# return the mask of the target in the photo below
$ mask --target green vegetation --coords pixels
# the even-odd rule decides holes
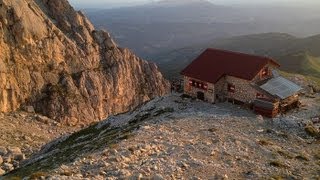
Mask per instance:
[[[312,125],[307,125],[305,128],[306,133],[313,137],[320,137],[320,133],[318,129]]]
[[[306,54],[306,67],[305,67],[307,71],[310,71],[308,72],[313,73],[313,76],[320,77],[320,57],[314,57],[308,54]]]
[[[97,151],[107,147],[111,148],[116,148],[119,142],[126,139],[132,138],[134,135],[134,131],[140,127],[145,121],[149,120],[152,116],[174,111],[172,108],[160,108],[160,110],[154,110],[153,114],[147,112],[143,112],[137,115],[130,120],[129,123],[124,125],[120,127],[112,127],[109,122],[100,127],[97,123],[87,128],[73,134],[65,138],[53,143],[47,150],[43,150],[41,158],[37,159],[33,162],[15,170],[5,177],[9,179],[13,177],[25,177],[30,176],[36,177],[44,175],[48,171],[59,167],[59,166],[73,162],[77,158],[83,155]]]
[[[61,142],[51,146],[45,153],[46,154],[43,158],[39,159],[33,163],[25,166],[25,167],[16,170],[9,174],[8,177],[17,176],[22,177],[29,176],[33,174],[33,172],[47,172],[47,171],[58,167],[63,164],[73,162],[80,155],[95,151],[103,147],[107,146],[111,146],[117,143],[121,138],[120,134],[124,134],[128,133],[137,128],[137,124],[130,126],[125,126],[122,128],[115,127],[110,127],[110,124],[107,124],[100,129],[97,129],[97,124],[73,134]]]
[[[313,76],[309,75],[303,75],[304,79],[305,77],[306,82],[310,83],[308,84],[313,84],[317,86],[318,87],[320,87],[320,77]],[[284,71],[280,71],[280,74],[283,76],[288,78],[293,77],[298,74],[293,73],[289,73]]]
[[[299,53],[295,53],[286,55],[279,58],[276,60],[279,60],[282,66],[284,71],[295,74],[299,74],[315,79],[320,79],[320,57],[314,56],[308,52],[301,52]]]

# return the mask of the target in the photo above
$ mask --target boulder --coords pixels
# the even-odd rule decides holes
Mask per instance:
[[[8,153],[13,154],[21,154],[22,152],[20,148],[18,147],[9,147],[8,149]]]
[[[23,139],[27,141],[32,141],[32,140],[29,136],[25,135],[24,134]]]
[[[12,164],[10,163],[4,163],[2,166],[4,170],[8,172],[8,171],[12,171],[14,168]]]
[[[48,117],[40,115],[36,115],[35,117],[37,121],[38,121],[45,124],[49,124],[50,120]]]
[[[8,152],[6,148],[2,146],[0,146],[0,156],[5,156]]]
[[[0,176],[4,175],[6,172],[2,169],[0,167]]]
[[[21,161],[26,159],[25,156],[25,154],[21,153],[16,153],[18,154],[13,154],[13,159],[17,161]]]
[[[123,178],[127,178],[131,176],[131,175],[130,171],[123,169],[119,171],[119,175]]]
[[[3,162],[3,159],[1,155],[0,158],[0,166]]]
[[[144,178],[142,174],[140,173],[138,173],[133,175],[129,178],[127,179],[131,180],[140,180]]]
[[[320,130],[313,125],[309,124],[310,125],[305,126],[305,129],[306,133],[313,137],[319,138],[320,136]]]
[[[5,156],[3,156],[3,162],[7,163],[11,163],[12,161],[12,155],[8,154]]]
[[[22,109],[25,111],[29,113],[35,113],[35,110],[33,106],[26,106]]]

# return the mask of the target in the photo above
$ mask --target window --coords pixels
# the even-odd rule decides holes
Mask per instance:
[[[256,98],[260,99],[258,98],[264,98],[264,95],[260,93],[258,93],[256,94]]]
[[[228,86],[228,92],[234,93],[235,91],[235,85],[229,83]]]
[[[209,89],[208,88],[208,85],[205,83],[193,80],[189,80],[189,84],[190,86],[205,90]]]

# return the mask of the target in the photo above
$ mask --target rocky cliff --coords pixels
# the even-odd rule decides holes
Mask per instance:
[[[37,112],[59,121],[72,125],[82,123],[87,124],[93,121],[102,119],[110,115],[130,110],[142,103],[167,92],[168,84],[159,71],[156,65],[140,59],[127,49],[119,48],[106,31],[97,31],[83,13],[75,11],[66,0],[0,0],[0,112],[10,112],[30,105],[34,107]]]

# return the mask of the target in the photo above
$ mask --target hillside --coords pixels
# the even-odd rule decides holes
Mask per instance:
[[[205,43],[174,50],[167,52],[163,52],[153,56],[154,62],[158,63],[164,74],[169,78],[176,76],[180,71],[206,48],[211,47],[259,55],[271,57],[277,60],[281,65],[281,70],[292,73],[296,73],[308,76],[319,78],[320,76],[319,61],[318,57],[320,57],[320,35],[304,38],[298,38],[288,34],[278,33],[267,33],[265,34],[258,34],[234,37],[223,39],[215,39],[210,42]]]
[[[149,178],[156,179],[195,178],[268,179],[272,178],[297,179],[305,178],[310,179],[319,179],[319,141],[306,134],[303,125],[312,123],[311,118],[319,115],[319,95],[313,99],[302,97],[303,108],[271,120],[254,115],[251,111],[225,103],[214,105],[189,99],[183,99],[176,94],[155,99],[132,112],[111,117],[104,121],[68,136],[64,136],[48,144],[32,157],[22,163],[21,167],[6,175],[5,178],[22,177],[38,177],[58,179],[82,179],[86,178],[93,179],[130,179]]]
[[[17,1],[7,0],[0,0],[0,108],[0,112],[11,112],[21,109],[35,111],[65,124],[72,125],[86,125],[105,118],[110,115],[125,112],[133,109],[139,105],[155,97],[166,93],[168,86],[167,81],[163,78],[156,65],[143,60],[135,55],[128,49],[118,47],[108,32],[96,30],[82,12],[75,11],[66,0],[21,0]]]

